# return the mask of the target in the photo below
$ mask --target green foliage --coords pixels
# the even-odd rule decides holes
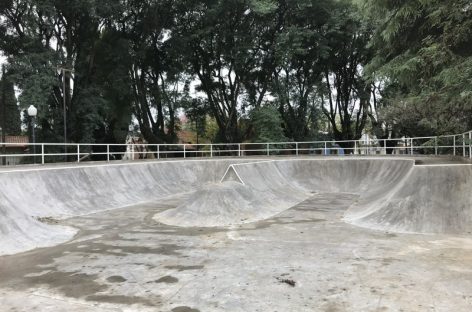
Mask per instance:
[[[278,9],[278,5],[277,1],[269,0],[251,0],[250,3],[250,8],[255,14],[263,16],[267,14],[269,14],[273,13]]]
[[[20,115],[15,94],[14,87],[13,83],[9,81],[7,74],[4,75],[6,76],[2,78],[0,82],[0,126],[6,135],[21,135],[21,124]],[[5,120],[3,117],[4,108],[3,105],[6,105],[5,110]],[[2,122],[5,121],[5,124]]]
[[[368,80],[363,69],[372,57],[372,52],[368,45],[372,31],[372,27],[369,20],[363,19],[358,9],[349,1],[340,1],[339,5],[333,13],[333,18],[327,31],[328,44],[331,50],[325,60],[325,71],[322,85],[323,91],[323,110],[330,123],[335,139],[340,140],[351,140],[360,138],[367,124],[373,94],[372,85]]]
[[[38,137],[48,141],[62,141],[64,129],[63,115],[67,116],[68,140],[75,142],[124,142],[130,121],[137,123],[144,138],[151,143],[173,143],[177,140],[178,114],[184,112],[195,126],[199,137],[222,142],[238,142],[253,138],[255,130],[257,140],[304,140],[318,137],[320,132],[329,131],[334,138],[346,140],[359,138],[366,129],[371,129],[380,138],[387,137],[386,126],[394,126],[394,134],[422,135],[464,131],[472,127],[472,11],[468,0],[443,1],[439,0],[388,1],[368,0],[211,0],[207,1],[185,0],[140,1],[118,0],[79,0],[70,2],[53,0],[9,0],[0,3],[0,49],[8,58],[10,77],[19,91],[19,106],[23,109],[32,104],[38,107]],[[58,67],[69,69],[65,74],[58,71]],[[248,111],[252,121],[246,121]]]
[[[255,109],[250,113],[251,123],[253,128],[254,136],[252,139],[253,142],[287,142],[288,140],[284,133],[282,126],[283,122],[280,114],[276,108],[272,106],[267,105]]]
[[[45,118],[48,114],[51,97],[54,87],[59,87],[60,84],[57,78],[54,62],[57,56],[53,51],[44,49],[43,51],[23,53],[10,59],[10,64],[9,69],[12,73],[11,78],[13,82],[14,80],[22,92],[19,96],[20,108],[25,109],[31,105],[34,105],[38,110],[38,118]]]
[[[207,103],[201,99],[193,99],[187,103],[186,111],[186,115],[189,120],[191,125],[190,130],[194,132],[196,136],[196,144],[201,142],[201,138],[205,137],[208,108]]]
[[[376,56],[367,69],[372,76],[385,80],[386,84],[395,85],[396,92],[389,97],[390,107],[386,109],[386,117],[394,120],[398,129],[407,135],[456,133],[468,130],[472,127],[472,38],[470,30],[472,26],[472,12],[469,0],[442,1],[438,0],[387,2],[368,1],[367,11],[378,19],[378,28],[372,43],[376,50]]]
[[[285,13],[286,29],[278,35],[275,50],[276,61],[273,76],[272,91],[277,98],[278,107],[284,122],[285,135],[298,141],[306,139],[309,135],[309,119],[316,110],[319,94],[319,90],[315,87],[322,80],[323,66],[330,48],[327,41],[326,32],[331,16],[329,12],[335,7],[334,3],[329,1],[303,1],[299,0],[288,3]]]

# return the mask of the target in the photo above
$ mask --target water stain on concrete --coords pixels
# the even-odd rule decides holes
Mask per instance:
[[[121,283],[126,281],[128,280],[121,276],[111,276],[106,279],[108,282],[115,283]]]
[[[204,268],[204,265],[194,265],[190,266],[178,265],[174,265],[170,266],[165,266],[165,268],[174,270],[178,270],[179,272],[183,271],[192,270],[199,270]]]
[[[60,292],[69,297],[79,298],[94,294],[98,292],[106,290],[108,286],[100,284],[95,281],[98,277],[96,274],[90,275],[82,273],[54,271],[43,275],[30,277],[26,278],[30,287],[33,285],[45,285],[51,288],[59,290]]]
[[[170,311],[175,312],[200,312],[200,310],[188,307],[189,306],[181,306],[174,308]]]
[[[154,282],[157,283],[166,283],[170,284],[173,283],[177,283],[179,280],[176,278],[172,276],[165,276],[161,278],[160,278]]]
[[[388,258],[383,258],[382,260],[382,264],[385,266],[387,266],[393,263],[393,262],[400,261],[399,259],[395,259],[395,258],[390,257]]]
[[[278,217],[274,217],[276,218],[273,218],[268,221],[261,221],[251,224],[252,228],[246,228],[242,226],[241,228],[248,231],[252,231],[270,228],[271,227],[275,225],[289,225],[289,224],[293,225],[298,224],[312,223],[323,222],[327,220],[325,219],[310,218],[304,219],[294,219]]]
[[[117,256],[125,256],[129,254],[158,254],[172,256],[178,256],[182,254],[178,250],[181,250],[185,248],[174,244],[163,244],[158,247],[153,248],[144,246],[133,246],[117,244],[117,245],[108,244],[104,243],[94,242],[88,249],[87,247],[87,252],[91,253],[102,254]]]
[[[91,295],[84,298],[88,301],[102,302],[116,304],[127,304],[125,305],[139,304],[147,306],[153,306],[161,302],[152,302],[151,300],[141,297],[135,296],[113,295]]]

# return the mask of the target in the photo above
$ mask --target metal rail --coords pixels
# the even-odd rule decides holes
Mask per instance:
[[[130,160],[155,158],[154,159],[170,158],[207,157],[229,157],[292,155],[391,155],[444,155],[459,156],[472,159],[472,130],[461,134],[452,135],[391,139],[346,140],[340,141],[332,140],[324,141],[292,142],[244,143],[190,144],[137,144],[61,143],[0,143],[3,147],[0,156],[0,162],[8,165],[25,164],[31,163],[40,164],[66,162],[79,162],[94,160],[108,161],[125,159]],[[8,153],[8,149],[15,147],[24,152]],[[30,153],[34,150],[41,152]]]

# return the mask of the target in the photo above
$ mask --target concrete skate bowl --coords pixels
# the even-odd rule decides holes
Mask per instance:
[[[77,231],[72,228],[45,223],[43,218],[58,219],[65,218],[145,203],[158,203],[161,199],[187,192],[184,200],[176,207],[155,214],[154,219],[158,222],[174,226],[198,227],[229,226],[261,220],[271,217],[309,198],[315,193],[356,193],[357,198],[345,213],[345,221],[359,226],[386,231],[430,233],[454,233],[463,234],[472,232],[472,167],[468,165],[450,165],[416,166],[414,160],[408,159],[369,158],[361,159],[357,158],[297,159],[247,160],[241,159],[173,161],[47,168],[4,171],[0,172],[0,254],[9,254],[39,247],[51,246],[71,239]]]

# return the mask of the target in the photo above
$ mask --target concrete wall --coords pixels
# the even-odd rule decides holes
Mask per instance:
[[[359,194],[359,199],[346,211],[345,220],[354,224],[380,230],[404,232],[472,233],[472,165],[449,165],[415,166],[414,161],[409,159],[367,158],[299,159],[275,160],[209,160],[163,161],[68,167],[59,167],[6,171],[0,171],[0,254],[13,253],[38,247],[49,246],[70,239],[76,232],[72,229],[38,222],[37,217],[63,218],[123,207],[144,202],[157,202],[164,197],[188,192],[188,199],[175,208],[156,215],[155,219],[168,224],[183,226],[224,226],[256,221],[273,216],[310,197],[313,193],[334,192],[345,192]]]

